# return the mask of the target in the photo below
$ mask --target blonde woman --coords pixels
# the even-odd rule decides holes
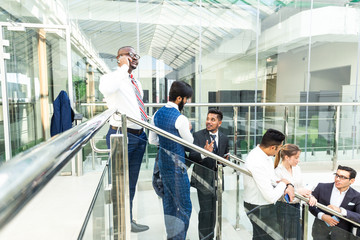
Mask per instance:
[[[280,179],[284,178],[289,180],[294,187],[297,193],[310,198],[309,203],[310,206],[314,206],[317,202],[316,198],[311,195],[311,191],[303,186],[302,177],[301,171],[298,165],[301,151],[297,145],[291,144],[285,144],[280,150],[276,156],[274,165],[275,169],[275,173]],[[287,203],[286,198],[281,198],[277,203],[277,213],[280,225],[280,233],[283,235],[284,239],[301,239],[300,216],[300,200],[295,198],[292,202]]]

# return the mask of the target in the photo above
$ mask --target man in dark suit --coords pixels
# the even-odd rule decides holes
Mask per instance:
[[[335,177],[335,183],[319,183],[318,185],[312,193],[315,198],[318,199],[318,202],[338,212],[345,217],[354,221],[360,223],[360,193],[349,186],[354,183],[356,175],[356,171],[349,167],[339,165],[336,173],[334,173]],[[316,217],[312,229],[312,235],[314,240],[319,239],[352,239],[352,233],[353,224],[352,224],[345,220],[333,217],[330,213],[324,212],[316,207],[310,207],[311,213]]]
[[[214,159],[208,158],[195,151],[190,151],[189,158],[195,162],[191,179],[191,186],[197,188],[198,198],[200,207],[200,211],[198,217],[198,221],[199,239],[203,240],[214,239],[214,231],[216,215],[216,191],[215,182],[217,170],[217,163]],[[195,133],[194,134],[194,144],[218,155],[219,156],[224,157],[228,152],[229,145],[228,144],[228,137],[218,130],[222,123],[223,115],[221,111],[217,109],[209,109],[206,121],[206,128]]]

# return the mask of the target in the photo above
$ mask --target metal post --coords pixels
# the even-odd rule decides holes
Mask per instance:
[[[236,176],[236,217],[235,230],[239,230],[240,228],[240,216],[239,212],[240,212],[239,208],[240,204],[240,198],[239,194],[240,190],[240,183],[239,185],[240,178],[239,173],[236,171],[235,170]],[[238,123],[238,107],[235,107],[233,108],[234,112],[234,118],[233,116],[234,122],[234,155],[237,155],[237,141]],[[239,162],[238,164],[240,164]]]
[[[296,144],[297,132],[297,124],[299,120],[299,110],[298,106],[295,106],[294,111],[294,144]]]
[[[247,140],[248,144],[247,145],[247,151],[249,154],[250,150],[250,143],[251,127],[251,106],[248,107],[248,112],[247,127]]]
[[[222,183],[223,177],[223,168],[222,164],[218,164],[217,167],[217,190],[216,189],[217,199],[216,206],[217,212],[216,217],[217,215],[216,226],[216,240],[221,240],[222,230],[222,197],[223,181]]]
[[[77,170],[77,176],[82,176],[83,174],[83,157],[82,150],[84,149],[82,149],[76,154]]]
[[[92,169],[95,170],[95,152],[93,147],[92,150]],[[93,111],[95,106],[91,106],[91,118],[95,117],[94,116],[94,115]],[[94,140],[94,144],[95,146],[95,142]],[[95,138],[95,137],[96,136],[92,137]]]
[[[308,222],[309,208],[308,204],[303,204],[302,213],[302,226],[303,236],[303,240],[307,240],[308,238]]]
[[[284,132],[285,138],[284,143],[287,143],[288,137],[288,108],[289,107],[285,106],[284,111]]]
[[[334,144],[333,161],[333,169],[331,170],[335,170],[337,166],[338,151],[339,139],[340,121],[340,106],[336,106],[335,109],[334,121],[335,123],[334,140]]]
[[[234,127],[234,155],[236,155],[237,151],[237,137],[238,121],[238,107],[234,107],[233,109],[234,113],[233,115]]]
[[[130,239],[130,211],[129,182],[128,165],[127,142],[127,131],[123,131],[123,134],[114,134],[110,136],[111,162],[112,183],[113,189],[112,196],[113,208],[113,212],[114,240],[125,240]],[[126,121],[123,120],[123,129],[126,129]],[[122,115],[122,119],[126,119],[126,115]]]

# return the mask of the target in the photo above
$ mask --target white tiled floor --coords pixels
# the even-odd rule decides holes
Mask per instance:
[[[25,239],[36,240],[62,240],[77,239],[78,235],[97,185],[102,171],[98,169],[94,171],[85,173],[82,177],[62,176],[57,176],[19,213],[17,217],[0,232],[0,240],[21,240]],[[158,240],[165,239],[165,232],[161,201],[152,189],[151,183],[152,167],[150,163],[148,169],[142,169],[139,181],[138,188],[134,202],[134,218],[140,223],[149,225],[151,229],[142,233],[131,233],[131,239],[140,240]],[[223,223],[222,239],[226,240],[239,239],[251,239],[251,225],[242,208],[242,201],[240,205],[240,227],[237,232],[234,228],[236,217],[236,176],[230,168],[225,168],[225,191],[223,195]],[[309,183],[314,186],[319,182],[328,182],[333,181],[333,172],[330,166],[317,163],[318,164],[307,164],[303,166],[303,171],[305,183]],[[197,202],[196,190],[191,188],[191,196],[193,203],[193,207],[187,239],[194,240],[198,239],[197,234],[197,213],[199,209]],[[358,177],[354,185],[356,189],[360,190],[360,177]],[[242,188],[242,179],[240,176],[240,188]],[[355,166],[356,169],[360,172],[360,168]],[[346,164],[351,166],[354,162]],[[88,168],[87,164],[84,168]]]

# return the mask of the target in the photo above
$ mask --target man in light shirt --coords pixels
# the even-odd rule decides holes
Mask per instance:
[[[132,74],[132,71],[137,68],[140,57],[131,46],[120,47],[117,54],[118,67],[115,71],[108,74],[103,75],[100,79],[99,89],[105,97],[105,100],[109,109],[115,108],[121,113],[141,121],[147,121],[147,116],[144,111],[142,99],[143,95],[143,92],[140,81],[137,81]],[[131,228],[131,232],[140,232],[149,229],[148,226],[136,223],[133,219],[133,202],[141,164],[147,143],[147,137],[141,126],[135,124],[130,121],[127,121],[128,145],[128,156],[129,178],[130,202]],[[110,126],[106,138],[108,148],[110,148],[110,135],[120,131],[121,123],[121,117],[115,113],[110,119]]]
[[[253,239],[272,239],[278,237],[278,227],[276,224],[276,208],[274,204],[283,194],[288,194],[291,202],[294,197],[294,188],[288,180],[284,179],[278,179],[275,174],[273,161],[272,157],[277,154],[281,147],[285,138],[284,134],[279,131],[270,128],[263,136],[260,144],[249,153],[244,166],[251,172],[252,176],[244,175],[244,206],[253,227]]]
[[[356,222],[360,223],[360,193],[349,186],[355,182],[356,172],[355,170],[349,167],[339,165],[336,173],[334,173],[335,181],[332,183],[319,183],[312,193],[313,196],[318,199],[318,202],[334,210],[343,216]],[[319,239],[351,239],[353,225],[347,221],[337,217],[332,216],[331,214],[323,211],[315,207],[308,208],[315,217],[312,229],[312,235],[314,240]]]
[[[149,137],[149,144],[159,145],[158,162],[159,168],[164,190],[164,194],[162,198],[165,224],[167,233],[167,239],[185,239],[188,227],[192,208],[190,197],[190,185],[187,173],[187,168],[185,164],[185,151],[182,145],[162,136],[158,135],[154,132],[150,132]],[[182,81],[176,81],[172,83],[169,94],[169,102],[155,113],[153,117],[152,122],[155,126],[172,134],[182,138],[188,142],[193,143],[193,137],[190,131],[191,128],[188,119],[180,113],[188,99],[192,97],[193,91],[190,85]]]

